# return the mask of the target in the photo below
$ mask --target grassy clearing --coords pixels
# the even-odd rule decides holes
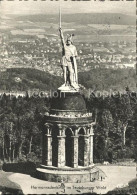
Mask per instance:
[[[132,180],[130,183],[129,181],[129,186],[122,188],[117,188],[113,190],[108,192],[107,194],[115,195],[116,194],[137,194],[137,179]]]

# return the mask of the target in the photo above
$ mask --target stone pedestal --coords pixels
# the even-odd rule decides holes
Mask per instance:
[[[43,152],[45,161],[44,161],[39,169],[37,169],[37,174],[39,178],[47,180],[56,182],[60,182],[62,179],[66,182],[88,182],[95,178],[97,179],[99,176],[99,170],[94,166],[93,161],[93,133],[92,122],[93,124],[92,113],[87,113],[86,105],[84,100],[80,93],[74,92],[66,92],[62,94],[55,98],[52,98],[51,103],[51,108],[49,114],[44,116],[44,120],[47,131],[44,135],[44,139],[46,143],[43,144]]]

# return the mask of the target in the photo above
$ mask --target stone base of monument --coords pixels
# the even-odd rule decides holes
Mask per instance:
[[[42,164],[36,171],[36,176],[37,178],[51,182],[59,182],[63,181],[67,183],[81,183],[94,181],[100,178],[100,171],[93,163],[93,137],[94,133],[93,130],[93,126],[95,123],[93,120],[92,113],[87,110],[86,103],[84,97],[78,91],[74,91],[70,86],[61,86],[61,90],[58,88],[57,96],[50,99],[50,108],[49,112],[45,114],[43,118],[42,137]]]
[[[36,176],[37,178],[51,182],[60,182],[62,181],[66,183],[80,183],[91,182],[96,180],[99,179],[99,169],[93,165],[88,167],[81,167],[75,168],[65,167],[61,168],[50,166],[51,167],[47,166],[41,165],[41,167],[36,169]]]

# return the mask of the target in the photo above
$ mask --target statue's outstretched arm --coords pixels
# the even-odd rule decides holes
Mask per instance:
[[[65,42],[63,33],[61,28],[59,28],[60,35],[62,46],[63,44],[63,48],[65,46]]]

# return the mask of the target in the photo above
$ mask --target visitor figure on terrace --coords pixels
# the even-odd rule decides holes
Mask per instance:
[[[77,53],[76,47],[73,45],[73,41],[72,37],[74,36],[73,34],[69,35],[67,35],[67,39],[66,42],[65,42],[63,34],[61,27],[59,29],[60,35],[62,46],[62,65],[64,81],[63,87],[68,86],[68,85],[71,86],[76,89],[79,89],[78,82],[77,69],[77,65],[76,61]]]

